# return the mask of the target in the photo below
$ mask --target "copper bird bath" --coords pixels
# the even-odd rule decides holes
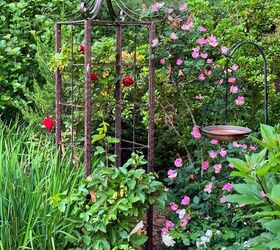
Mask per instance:
[[[215,125],[211,126],[203,127],[202,131],[206,134],[206,136],[213,139],[217,139],[219,141],[235,141],[243,139],[247,137],[252,131],[251,129],[245,127],[229,125]],[[228,69],[229,63],[233,55],[241,46],[246,45],[251,45],[255,46],[260,53],[262,57],[263,61],[264,85],[264,123],[268,125],[268,94],[267,71],[267,62],[266,57],[262,48],[257,44],[249,41],[245,41],[240,43],[235,46],[233,50],[226,55],[227,56],[226,69]],[[227,124],[228,112],[228,99],[229,85],[227,80],[226,83],[226,95],[225,102],[226,100],[225,109],[225,116],[226,120],[225,124]],[[228,79],[228,70],[226,70],[227,77]]]
[[[239,126],[221,125],[217,125],[215,126],[209,126],[204,128],[203,131],[209,138],[216,139],[219,141],[235,141],[243,139],[247,137],[252,131],[251,129],[244,127]]]

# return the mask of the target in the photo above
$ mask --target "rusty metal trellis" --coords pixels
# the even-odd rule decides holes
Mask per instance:
[[[91,67],[107,65],[115,66],[116,75],[121,76],[123,67],[130,66],[134,69],[135,74],[137,66],[149,66],[149,87],[148,91],[149,95],[148,103],[149,117],[147,145],[141,143],[135,142],[135,133],[133,130],[133,137],[132,141],[122,138],[122,94],[120,77],[115,84],[115,137],[121,141],[115,144],[115,153],[117,156],[115,164],[116,167],[120,166],[122,162],[121,155],[123,150],[129,147],[122,147],[122,142],[131,143],[133,150],[146,148],[148,151],[148,163],[147,172],[154,171],[154,146],[155,92],[155,68],[154,49],[152,43],[156,35],[156,26],[155,22],[149,22],[139,21],[137,15],[124,6],[122,2],[114,1],[120,11],[119,21],[116,16],[111,0],[95,0],[97,1],[88,0],[81,3],[81,11],[78,17],[74,17],[70,20],[57,22],[55,25],[56,53],[60,53],[62,48],[63,26],[71,27],[71,38],[70,42],[71,46],[71,99],[70,103],[63,101],[63,75],[60,69],[56,68],[55,79],[56,103],[56,145],[61,150],[65,143],[62,136],[63,124],[63,116],[64,108],[71,107],[71,137],[70,144],[72,155],[74,151],[74,141],[75,141],[73,129],[74,109],[79,108],[84,108],[84,151],[85,177],[89,176],[91,172],[92,149],[91,138],[93,132],[92,125],[92,91],[93,91],[91,79]],[[133,63],[130,64],[122,62],[122,31],[124,27],[132,27],[136,31],[138,27],[142,27],[147,28],[149,39],[149,64],[140,64],[135,60],[136,51],[135,51]],[[116,46],[116,59],[115,64],[111,63],[104,63],[92,62],[91,44],[94,37],[92,37],[92,29],[97,26],[107,26],[115,28]],[[73,93],[75,83],[73,79],[73,75],[74,67],[79,66],[73,63],[73,27],[78,26],[84,29],[85,43],[84,64],[79,65],[84,67],[84,99],[83,105],[77,105],[74,101]],[[153,239],[153,209],[151,206],[147,212],[147,225],[148,223],[147,233],[149,238],[146,249],[151,250],[154,248]],[[101,8],[105,1],[109,14],[109,20],[101,20],[97,19]],[[125,21],[125,16],[130,17],[131,21]],[[136,48],[136,37],[135,39],[135,50]],[[132,124],[135,125],[135,119]]]

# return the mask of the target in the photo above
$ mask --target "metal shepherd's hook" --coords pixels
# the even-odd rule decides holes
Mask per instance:
[[[261,56],[262,56],[263,62],[264,83],[264,123],[267,124],[268,124],[269,121],[268,116],[268,91],[267,72],[267,61],[266,56],[263,49],[257,44],[253,42],[247,41],[245,41],[238,44],[234,47],[232,51],[229,52],[226,56],[227,56],[226,69],[227,79],[228,77],[228,73],[229,63],[232,58],[234,54],[238,49],[244,45],[253,45],[259,51]],[[228,82],[226,82],[227,86],[226,87],[226,108],[225,112],[226,120],[227,122],[228,114],[227,106],[228,98]]]

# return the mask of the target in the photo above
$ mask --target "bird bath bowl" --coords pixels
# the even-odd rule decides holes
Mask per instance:
[[[207,137],[218,140],[219,141],[235,141],[243,139],[247,137],[252,131],[251,129],[244,127],[239,126],[223,125],[216,125],[212,126],[208,126],[203,128],[202,130],[207,136]]]

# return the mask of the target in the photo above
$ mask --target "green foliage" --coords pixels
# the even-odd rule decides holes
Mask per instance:
[[[261,130],[262,140],[255,138],[254,139],[263,149],[260,153],[245,156],[246,161],[231,158],[227,159],[236,167],[237,171],[232,172],[232,175],[242,177],[245,182],[241,184],[234,185],[234,189],[240,194],[235,194],[227,196],[227,201],[252,206],[250,210],[254,212],[253,216],[259,218],[259,221],[266,231],[266,232],[255,238],[248,240],[245,245],[250,249],[280,249],[280,218],[280,188],[279,177],[280,157],[279,153],[280,145],[280,134],[277,128],[266,125],[261,125]]]
[[[62,213],[71,214],[72,225],[75,229],[71,235],[67,235],[66,240],[70,245],[72,249],[92,249],[96,250],[115,249],[136,249],[144,244],[148,237],[140,233],[140,229],[143,227],[141,221],[144,217],[144,212],[150,205],[164,202],[163,186],[161,182],[157,181],[155,175],[140,168],[140,165],[147,163],[141,157],[133,152],[132,157],[125,165],[117,168],[113,166],[108,167],[104,167],[104,163],[96,166],[90,176],[74,189],[57,204],[57,207]],[[137,229],[133,229],[138,225]]]
[[[63,18],[66,10],[72,10],[76,9],[77,5],[73,5],[72,1],[57,1],[59,0],[47,1],[41,0],[37,1],[33,0],[27,1],[23,0],[19,1],[12,1],[0,0],[0,7],[0,82],[0,108],[5,114],[5,118],[13,116],[12,110],[14,106],[19,106],[26,105],[26,100],[24,96],[24,92],[26,88],[32,89],[35,80],[41,84],[45,83],[44,76],[39,72],[40,62],[35,60],[35,56],[37,49],[37,43],[34,34],[44,43],[48,49],[53,49],[54,43],[53,20],[57,20]]]
[[[61,200],[61,195],[63,191],[67,193],[83,178],[80,168],[73,168],[70,164],[70,158],[68,154],[59,158],[52,138],[35,134],[31,125],[29,127],[21,129],[17,128],[18,124],[11,126],[6,126],[0,123],[0,187],[1,191],[0,200],[0,243],[1,249],[9,250],[20,249],[56,249],[67,248],[64,242],[64,235],[67,234],[66,226],[71,232],[71,227],[68,227],[69,222],[66,215],[54,210],[50,202],[57,202]]]

